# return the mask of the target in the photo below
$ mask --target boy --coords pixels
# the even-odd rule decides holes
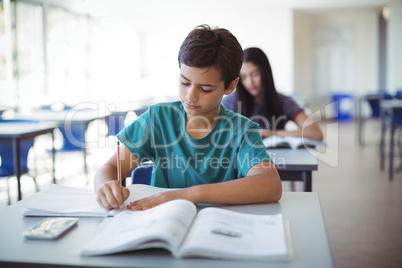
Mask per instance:
[[[195,203],[234,204],[242,204],[268,202],[275,202],[280,199],[282,192],[280,177],[265,149],[258,131],[258,125],[240,115],[227,110],[221,104],[222,97],[234,91],[239,80],[239,73],[242,65],[243,51],[237,40],[228,30],[219,28],[213,29],[206,25],[201,25],[192,30],[181,45],[178,58],[180,70],[179,93],[180,101],[151,105],[149,110],[116,136],[124,144],[120,146],[121,161],[121,178],[127,177],[140,162],[151,160],[154,162],[154,170],[151,181],[152,185],[159,187],[181,188],[177,190],[165,192],[130,203],[127,208],[134,210],[147,209],[174,199],[186,199]],[[95,187],[98,203],[106,209],[123,208],[125,199],[129,197],[129,189],[120,186],[117,180],[117,153],[95,173]]]

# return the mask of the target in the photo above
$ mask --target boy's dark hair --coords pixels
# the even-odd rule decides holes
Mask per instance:
[[[209,26],[204,24],[196,27],[195,29],[190,32],[181,45],[178,57],[179,65],[180,67],[182,63],[190,67],[203,68],[212,66],[216,66],[221,73],[225,84],[225,89],[227,89],[232,81],[236,79],[239,75],[243,59],[243,51],[241,46],[235,36],[228,30],[221,28],[217,28],[213,29]]]

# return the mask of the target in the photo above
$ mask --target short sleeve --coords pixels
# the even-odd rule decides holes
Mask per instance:
[[[236,106],[237,98],[235,92],[231,94],[227,96],[226,96],[223,98],[221,103],[225,108],[226,109],[234,112],[238,112],[236,110]]]
[[[241,143],[238,151],[237,158],[237,170],[239,179],[246,176],[250,168],[259,163],[266,161],[272,162],[272,161],[266,150],[259,133],[258,128],[251,128],[245,133],[244,138]]]
[[[285,115],[286,113],[287,119],[288,120],[294,120],[295,116],[300,112],[304,110],[291,98],[280,94],[279,93],[280,100],[282,104]]]
[[[152,138],[151,131],[150,109],[139,117],[133,122],[119,133],[117,137],[133,154],[136,158],[142,162],[152,160],[154,159],[154,154],[152,149],[151,151],[151,143],[150,139]]]

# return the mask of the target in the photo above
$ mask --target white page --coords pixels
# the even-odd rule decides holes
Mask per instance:
[[[109,211],[101,207],[97,202],[94,190],[90,189],[81,188],[52,184],[49,188],[43,191],[41,195],[29,202],[25,208],[23,214],[25,216],[74,216],[97,217],[115,216],[122,211],[128,211],[126,207],[130,202],[165,191],[175,190],[176,189],[160,188],[147,185],[136,184],[126,186],[130,191],[130,196],[125,202],[125,208],[121,210],[117,209]]]
[[[296,149],[300,146],[306,144],[306,145],[315,146],[320,146],[327,147],[327,144],[323,142],[306,138],[289,136],[287,136],[283,137],[274,135],[263,139],[263,142],[266,148],[273,147],[273,148],[277,146],[285,143],[289,145],[292,149]]]
[[[137,200],[163,192],[168,191],[175,190],[177,189],[171,188],[164,188],[156,187],[148,185],[140,184],[132,184],[125,187],[129,189],[130,193],[130,194],[129,198],[125,200],[124,205],[124,210],[114,209],[109,212],[109,216],[114,216],[118,214],[122,211],[127,211],[128,209],[126,208],[129,203]]]
[[[111,223],[96,236],[84,249],[82,255],[92,255],[107,254],[131,250],[136,248],[161,247],[168,249],[172,252],[176,251],[183,239],[196,214],[196,206],[188,200],[174,200],[144,211],[128,211],[122,212],[113,218]],[[152,242],[145,244],[148,241]]]
[[[127,186],[127,187],[130,191],[130,195],[128,199],[125,202],[126,206],[127,205],[131,202],[153,195],[157,194],[161,192],[176,190],[178,189],[173,188],[164,188],[156,187],[148,185],[140,184],[132,184]]]
[[[327,145],[323,142],[306,138],[298,137],[287,136],[283,138],[290,144],[293,149],[297,149],[299,146],[303,146],[304,144],[312,146],[321,146],[326,147]]]
[[[280,259],[289,259],[289,254],[283,220],[281,214],[275,215],[255,215],[239,213],[217,208],[206,208],[199,213],[190,230],[181,248],[182,257],[191,256],[203,256],[215,258],[234,259],[253,259],[257,260]]]
[[[28,203],[22,215],[49,216],[63,215],[74,216],[107,216],[108,212],[107,210],[99,206],[96,200],[96,195],[94,191],[90,189],[71,187],[53,184],[39,196]]]
[[[273,135],[263,139],[263,142],[266,148],[275,147],[279,145],[281,145],[286,144],[290,146],[290,145],[283,137],[275,135]]]
[[[284,137],[284,141],[285,139],[287,143],[289,143],[291,148],[293,149],[297,149],[299,147],[297,146],[303,145],[303,142],[301,137],[295,137],[287,136],[289,137]]]

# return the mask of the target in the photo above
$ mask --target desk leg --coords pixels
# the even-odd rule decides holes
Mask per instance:
[[[363,137],[362,131],[363,133],[363,125],[362,110],[362,106],[363,100],[359,100],[358,105],[359,106],[358,109],[359,116],[358,119],[358,144],[361,146],[365,145],[364,144],[363,139],[362,135]]]
[[[384,149],[385,143],[385,131],[386,127],[385,116],[385,112],[383,108],[381,111],[381,129],[380,148],[380,169],[383,170],[384,170],[385,162],[385,147]]]
[[[358,133],[358,142],[360,146],[364,146],[363,136],[362,131],[363,133],[364,121],[361,117],[359,120]]]
[[[55,169],[55,151],[56,153],[55,146],[55,140],[54,131],[51,132],[52,138],[52,169],[53,183],[56,184]]]
[[[84,127],[84,129],[86,130],[82,131],[83,138],[82,136],[83,145],[81,145],[85,147],[83,149],[84,165],[84,169],[86,176],[88,176],[88,172],[87,157],[86,140],[86,132],[88,128],[89,124],[88,122]]]
[[[19,202],[22,198],[21,187],[21,175],[22,173],[21,168],[21,164],[20,145],[20,141],[18,138],[14,138],[13,141],[13,147],[14,155],[13,153],[14,159],[14,171],[17,178],[18,190],[18,200]]]
[[[394,133],[395,129],[394,120],[394,113],[392,109],[390,112],[390,117],[391,123],[390,121],[391,126],[390,131],[390,146],[389,151],[390,149],[389,155],[390,159],[389,160],[389,179],[392,180],[393,178],[393,160],[394,142]]]
[[[86,175],[88,175],[88,171],[87,160],[87,155],[86,148],[83,149],[84,165],[84,170]]]
[[[302,174],[302,179],[304,183],[304,192],[311,192],[312,190],[312,171],[303,171]]]

